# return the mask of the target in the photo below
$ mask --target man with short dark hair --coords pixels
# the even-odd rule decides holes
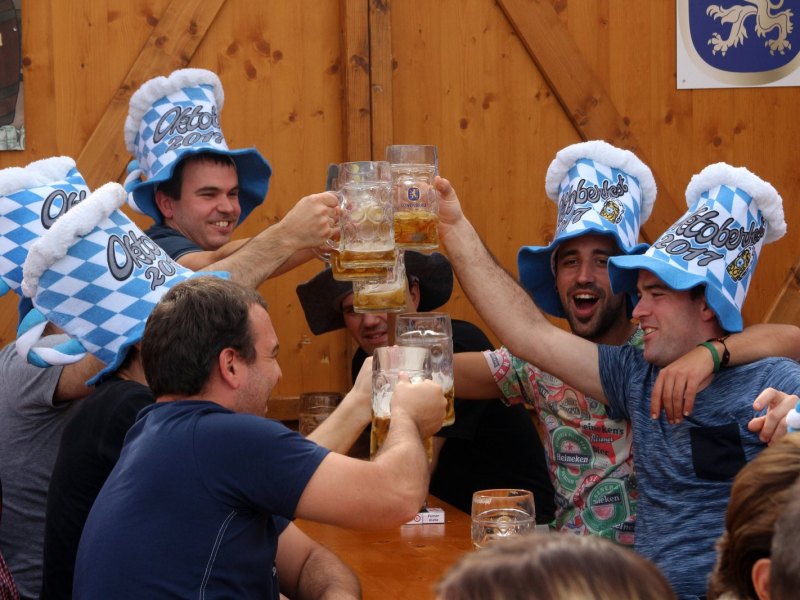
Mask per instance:
[[[142,343],[142,363],[158,403],[144,410],[129,432],[119,460],[93,506],[80,541],[73,591],[81,598],[180,596],[227,597],[240,596],[277,597],[278,590],[291,597],[322,598],[326,593],[357,597],[357,582],[332,580],[324,558],[305,549],[310,542],[289,520],[295,516],[350,527],[387,527],[401,524],[415,515],[427,492],[427,461],[421,439],[431,435],[443,420],[445,401],[440,387],[432,382],[399,383],[394,392],[392,422],[385,446],[372,463],[331,453],[278,423],[263,418],[270,392],[279,379],[278,341],[262,298],[254,291],[234,283],[201,276],[174,286],[161,300],[148,320]],[[192,376],[174,379],[177,363]],[[284,553],[285,542],[295,548]]]
[[[470,395],[464,387],[456,386],[455,423],[440,430],[433,439],[433,469],[430,486],[431,493],[465,512],[470,512],[472,495],[476,491],[489,488],[520,488],[533,490],[537,522],[546,523],[552,520],[555,510],[553,489],[548,477],[544,454],[538,434],[527,411],[523,406],[507,408],[489,393],[478,401],[462,401],[459,396]],[[350,282],[333,280],[331,268],[327,268],[296,288],[311,331],[317,335],[345,327],[359,346],[352,359],[352,374],[354,379],[365,361],[377,347],[386,346],[389,340],[387,313],[357,313],[353,308],[353,288]],[[453,273],[447,258],[436,252],[427,255],[407,250],[404,255],[408,284],[409,311],[429,312],[435,310],[450,299],[453,286]],[[491,348],[491,342],[480,329],[470,322],[452,319],[452,329],[454,354]]]
[[[129,202],[134,209],[151,217],[156,223],[144,232],[181,265],[194,270],[222,270],[230,272],[234,280],[254,288],[269,277],[282,273],[314,257],[311,249],[321,245],[333,234],[338,199],[328,192],[304,197],[278,222],[248,239],[231,240],[235,227],[263,202],[268,189],[271,167],[255,148],[228,150],[220,125],[219,113],[224,103],[223,87],[215,73],[201,69],[182,69],[146,82],[132,95],[124,132],[127,149],[136,157],[126,182],[130,194]]]
[[[493,260],[460,208],[457,196],[447,180],[438,179],[435,185],[443,197],[440,207],[441,238],[469,299],[512,353],[544,368],[610,407],[609,415],[632,421],[638,495],[635,548],[663,569],[678,594],[690,598],[704,594],[706,577],[714,565],[714,542],[721,532],[731,482],[738,469],[765,446],[758,432],[784,427],[789,405],[764,414],[767,404],[758,393],[770,387],[795,395],[800,387],[800,368],[793,360],[772,358],[734,367],[764,355],[765,344],[748,344],[728,334],[742,330],[741,307],[763,242],[779,238],[785,231],[780,198],[773,187],[746,170],[719,163],[696,176],[687,189],[688,212],[642,255],[616,256],[609,260],[612,291],[636,292],[640,298],[633,312],[644,334],[644,354],[629,346],[599,346],[550,324],[523,289]],[[714,358],[715,379],[702,385],[690,417],[670,419],[651,409],[649,399],[660,369],[700,344]],[[559,197],[559,210],[568,221],[579,211],[592,210],[603,194],[589,194],[588,206],[573,204],[568,190]],[[705,292],[696,298],[689,289],[703,285]],[[499,298],[503,303],[502,317],[494,310]],[[567,175],[561,183],[568,188],[573,177]]]

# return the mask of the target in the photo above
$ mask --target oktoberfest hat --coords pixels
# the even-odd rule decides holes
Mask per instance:
[[[795,432],[800,431],[800,402],[799,400],[795,407],[788,412],[786,419],[788,432]]]
[[[311,280],[297,286],[296,291],[299,298],[308,324],[312,332],[317,335],[343,328],[345,324],[341,306],[342,300],[353,291],[352,282],[335,280],[329,267],[316,274]],[[405,265],[407,277],[416,279],[419,284],[420,293],[419,312],[432,311],[446,303],[451,297],[453,285],[453,273],[448,259],[442,254],[434,252],[428,255],[412,251],[405,251]]]
[[[126,147],[137,159],[129,164],[125,187],[130,192],[129,203],[132,208],[153,218],[156,223],[162,223],[163,218],[155,202],[155,191],[158,185],[170,179],[177,163],[190,156],[208,152],[231,157],[237,169],[241,210],[240,223],[262,202],[267,193],[271,171],[270,165],[255,148],[229,150],[221,130],[219,113],[224,105],[223,87],[215,73],[201,69],[184,69],[175,71],[167,77],[157,77],[143,84],[131,97],[124,132]]]
[[[552,316],[566,317],[556,289],[554,262],[556,249],[563,241],[586,234],[602,234],[612,236],[622,252],[626,254],[643,252],[647,245],[637,245],[640,226],[649,218],[656,195],[656,184],[650,169],[630,151],[617,148],[603,141],[589,141],[568,146],[557,153],[546,174],[545,186],[548,197],[557,204],[558,213],[554,239],[548,246],[523,246],[518,253],[518,266],[520,282],[533,296],[538,306]]]
[[[18,330],[17,351],[31,363],[41,367],[77,362],[89,351],[107,366],[89,381],[90,385],[116,370],[125,358],[128,348],[141,339],[146,320],[161,296],[175,284],[196,275],[173,261],[118,208],[127,200],[124,188],[115,182],[101,187],[57,221],[40,239],[33,243],[23,266],[22,292],[32,299],[34,307],[23,319]],[[40,339],[48,320],[57,326],[69,336],[61,343],[52,344]]]
[[[685,290],[701,285],[705,286],[705,298],[726,331],[737,332],[742,330],[741,309],[763,245],[781,238],[786,231],[781,197],[774,187],[743,167],[733,167],[725,163],[715,163],[693,176],[686,190],[687,212],[675,223],[642,255],[613,257],[609,260],[609,276],[614,292],[636,290],[639,268],[651,271],[673,290]]]
[[[11,290],[22,296],[23,265],[31,245],[47,231],[59,217],[86,198],[89,192],[88,186],[76,167],[74,160],[68,157],[52,157],[30,163],[25,167],[14,167],[0,170],[0,296]],[[23,297],[20,303],[20,318],[30,309],[30,302]]]

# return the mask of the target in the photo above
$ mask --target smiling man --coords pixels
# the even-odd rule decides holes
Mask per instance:
[[[399,382],[394,392],[392,422],[385,445],[372,462],[333,453],[272,420],[263,418],[271,392],[282,376],[278,360],[279,342],[264,300],[253,290],[212,277],[198,277],[175,285],[164,295],[147,320],[141,344],[142,366],[156,402],[141,411],[127,435],[118,460],[91,508],[78,548],[73,591],[76,598],[279,598],[360,598],[359,581],[333,554],[306,536],[291,522],[295,517],[357,529],[397,527],[412,518],[426,497],[429,467],[421,439],[431,435],[444,417],[445,401],[439,384]]]
[[[763,243],[780,238],[785,232],[781,200],[774,188],[745,169],[715,164],[694,178],[687,189],[688,212],[641,255],[622,255],[609,258],[609,277],[613,290],[641,296],[634,313],[644,328],[645,355],[632,345],[598,345],[554,326],[541,314],[526,292],[493,259],[462,211],[454,190],[445,179],[435,183],[443,198],[440,204],[440,235],[464,290],[487,323],[514,355],[538,365],[608,406],[608,417],[632,424],[637,497],[635,549],[658,564],[682,599],[702,596],[715,559],[715,541],[721,532],[732,479],[741,467],[763,449],[773,433],[785,432],[785,416],[800,387],[800,366],[790,359],[761,357],[776,353],[773,348],[789,341],[782,352],[797,357],[797,327],[772,327],[765,337],[742,331],[741,308]],[[714,378],[704,378],[692,414],[676,420],[652,411],[649,400],[669,362],[689,352],[705,352],[713,361]],[[559,213],[560,223],[573,223],[579,207],[568,202],[575,177],[568,171],[562,173]],[[617,492],[603,488],[599,515],[606,515]],[[520,253],[521,283],[530,290],[530,284]],[[566,458],[577,447],[578,442],[563,447]],[[592,158],[575,157],[587,168]],[[689,387],[678,387],[680,397]],[[572,302],[584,302],[579,293]],[[504,311],[494,310],[500,300]],[[545,304],[533,290],[537,303]]]
[[[656,185],[649,168],[631,153],[602,142],[587,142],[564,148],[551,163],[546,176],[547,195],[561,206],[576,206],[576,216],[566,219],[560,209],[555,239],[547,246],[524,246],[519,252],[520,281],[549,315],[565,318],[574,334],[593,342],[618,345],[626,343],[641,347],[641,333],[628,317],[633,299],[611,291],[606,264],[611,256],[643,251],[646,246],[637,244],[640,223],[649,217],[656,195]],[[625,546],[634,544],[635,511],[638,495],[631,450],[632,432],[628,420],[610,418],[604,405],[502,347],[485,353],[466,353],[455,356],[457,390],[465,390],[474,399],[499,390],[509,405],[527,404],[538,417],[557,505],[553,529],[603,537]],[[589,199],[606,195],[598,210],[584,210],[597,204]],[[558,186],[565,179],[570,183],[566,188]]]
[[[183,69],[147,82],[132,95],[124,132],[127,149],[137,158],[131,164],[126,186],[129,192],[129,203],[134,209],[151,217],[156,223],[144,232],[182,266],[195,270],[227,270],[237,282],[253,288],[269,277],[284,272],[314,257],[311,249],[323,244],[332,234],[337,204],[336,197],[329,193],[312,194],[303,198],[278,222],[248,239],[232,240],[236,226],[263,202],[268,189],[272,168],[255,148],[228,150],[220,125],[220,112],[225,101],[222,86],[216,74],[202,69]]]
[[[497,398],[497,389],[490,390],[488,395],[478,397],[481,401],[464,401],[460,398],[463,388],[457,385],[455,403],[456,422],[440,430],[433,439],[433,470],[430,485],[431,493],[465,512],[470,512],[473,492],[484,489],[517,487],[534,491],[537,522],[546,523],[552,520],[555,509],[553,490],[547,475],[543,449],[527,411],[521,405],[508,409]],[[326,268],[310,280],[296,287],[310,330],[317,335],[345,327],[359,346],[352,359],[352,374],[354,381],[365,361],[377,348],[389,344],[389,322],[387,313],[356,313],[353,308],[352,283],[334,280],[330,268]],[[449,301],[453,287],[453,273],[447,258],[436,252],[427,255],[408,250],[405,254],[405,263],[408,280],[408,310],[420,312],[434,311]],[[455,354],[492,348],[490,341],[478,327],[467,321],[452,319],[453,349]]]

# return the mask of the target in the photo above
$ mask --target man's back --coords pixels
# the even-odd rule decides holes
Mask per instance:
[[[49,480],[61,435],[69,417],[77,408],[77,403],[53,404],[53,398],[61,372],[60,368],[42,369],[29,365],[17,354],[13,343],[0,350],[0,378],[3,382],[0,398],[0,478],[3,482],[5,495],[2,525],[0,525],[0,549],[6,560],[23,598],[38,598],[41,577],[46,497]]]
[[[138,411],[154,402],[150,389],[138,382],[111,377],[99,384],[85,400],[65,428],[48,490],[44,548],[44,571],[42,583],[42,600],[71,598],[74,566],[79,541],[87,516],[103,484],[119,458],[125,435],[134,422]]]
[[[272,517],[292,518],[298,498],[327,451],[272,421],[249,415],[235,414],[214,403],[202,401],[177,401],[153,405],[144,410],[130,431],[119,460],[92,508],[81,539],[76,566],[74,592],[84,598],[120,597],[121,589],[131,598],[151,597],[171,593],[178,596],[229,597],[278,597],[273,566],[278,536],[286,522]]]

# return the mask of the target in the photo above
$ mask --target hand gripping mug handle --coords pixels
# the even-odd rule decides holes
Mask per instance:
[[[17,331],[16,349],[19,355],[24,358],[31,364],[42,368],[70,364],[77,362],[86,356],[87,351],[81,343],[65,334],[55,334],[42,337],[47,321],[43,314],[37,308],[32,308],[21,321]]]

